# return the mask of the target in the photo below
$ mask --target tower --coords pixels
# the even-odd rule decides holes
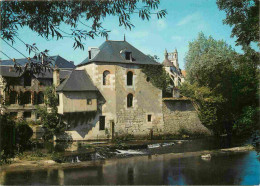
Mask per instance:
[[[176,47],[173,53],[173,63],[176,68],[179,69],[178,57],[178,53]]]
[[[165,59],[168,59],[168,56],[167,49],[165,49],[165,54],[164,52]]]

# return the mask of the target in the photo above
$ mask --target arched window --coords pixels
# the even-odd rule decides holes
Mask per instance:
[[[16,104],[17,102],[17,92],[13,91],[11,91],[10,94],[9,100],[10,104]]]
[[[127,107],[132,107],[133,105],[133,93],[132,95],[131,93],[127,95]]]
[[[127,85],[129,86],[133,85],[133,74],[130,70],[127,74]]]
[[[37,98],[37,104],[43,104],[44,102],[44,96],[43,92],[39,92]]]
[[[103,72],[103,85],[109,85],[110,81],[109,83],[109,76],[110,72],[106,70],[106,71]]]
[[[23,103],[26,104],[31,104],[31,92],[30,91],[26,91],[23,95]]]

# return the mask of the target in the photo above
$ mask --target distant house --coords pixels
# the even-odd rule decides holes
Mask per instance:
[[[1,108],[10,113],[13,117],[18,118],[23,118],[27,120],[36,120],[37,118],[36,114],[34,113],[35,109],[35,105],[40,105],[44,103],[44,91],[47,86],[51,86],[53,83],[53,71],[47,71],[43,73],[39,74],[35,74],[31,77],[26,73],[22,73],[16,72],[14,66],[14,62],[11,60],[2,60],[0,63],[0,92]],[[60,56],[51,56],[52,62],[51,67],[57,67],[60,69],[59,80],[64,80],[71,72],[75,67],[73,63],[68,61]],[[23,68],[26,63],[28,63],[28,59],[24,58],[25,59],[16,59],[16,63],[20,64]],[[4,91],[7,85],[7,81],[16,83],[12,86],[10,86],[10,91]]]
[[[173,93],[173,97],[179,97],[179,93],[178,88],[181,84],[182,83],[184,82],[184,78],[186,74],[187,73],[179,68],[178,55],[177,49],[175,49],[174,52],[170,53],[165,50],[165,58],[163,62],[161,63],[163,64],[165,69],[168,73],[174,84],[172,88]]]

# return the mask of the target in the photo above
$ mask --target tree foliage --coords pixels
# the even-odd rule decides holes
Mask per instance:
[[[241,118],[245,118],[249,114],[245,114],[245,108],[249,108],[256,109],[258,101],[258,96],[257,92],[258,88],[258,71],[257,66],[259,54],[248,48],[243,55],[238,54],[229,46],[225,42],[216,40],[211,37],[207,37],[202,33],[200,33],[197,39],[189,44],[189,50],[185,59],[185,63],[187,74],[187,81],[181,88],[181,92],[182,94],[191,98],[199,104],[200,116],[202,122],[209,127],[210,127],[218,134],[224,132],[230,132],[235,123],[241,123]],[[257,121],[253,120],[253,116],[249,115],[252,120],[250,126],[253,131]],[[236,127],[234,127],[232,132],[236,132]]]
[[[61,117],[58,113],[58,108],[57,110],[58,102],[58,98],[55,93],[55,89],[54,86],[50,86],[52,87],[47,87],[44,93],[46,98],[44,102],[45,102],[45,106],[41,107],[37,107],[37,114],[39,114],[40,118],[40,122],[45,131],[43,136],[44,140],[49,140],[53,138],[53,136],[57,135],[64,134],[66,128],[66,124],[63,122]]]
[[[236,44],[238,45],[245,46],[249,46],[251,42],[259,42],[259,0],[217,0],[217,4],[220,10],[224,10],[226,13],[226,19],[224,19],[223,23],[226,24],[230,25],[232,28],[232,37],[236,36],[237,37]]]
[[[7,162],[9,158],[12,158],[17,153],[23,152],[30,144],[30,138],[32,137],[33,133],[32,129],[29,126],[27,122],[23,120],[17,121],[16,121],[10,116],[11,115],[7,113],[3,115],[0,115],[0,124],[1,122],[0,129],[0,163]]]
[[[36,32],[41,36],[47,39],[54,38],[59,39],[65,37],[70,37],[74,39],[74,48],[78,48],[85,49],[81,39],[94,38],[97,36],[107,36],[109,31],[102,26],[102,21],[108,16],[114,16],[118,17],[119,25],[130,29],[135,26],[131,22],[131,16],[137,13],[142,20],[149,20],[152,14],[156,14],[159,19],[166,15],[166,10],[160,10],[156,12],[152,11],[157,10],[160,2],[157,0],[123,0],[110,1],[106,0],[105,1],[93,0],[81,0],[79,1],[1,1],[1,36],[2,38],[13,42],[16,35],[17,37],[19,28],[27,26],[32,30]],[[71,27],[69,31],[65,31],[60,28],[64,25]],[[80,26],[84,26],[84,29],[81,29]]]
[[[19,37],[18,31],[24,27],[27,27],[47,40],[56,38],[57,40],[66,37],[71,38],[74,42],[73,47],[76,48],[84,49],[84,40],[91,38],[93,39],[98,36],[107,37],[110,31],[103,27],[102,23],[106,17],[113,16],[118,17],[119,26],[123,26],[127,29],[130,29],[134,27],[131,21],[132,14],[138,14],[139,18],[143,20],[149,20],[152,14],[156,15],[158,19],[165,17],[167,13],[166,10],[159,10],[159,0],[121,0],[111,1],[107,0],[103,1],[97,0],[61,1],[19,1],[1,1],[1,39],[12,47],[8,42],[9,40],[13,44],[15,40],[19,40],[24,43],[27,49],[29,53],[33,52],[36,55],[32,58],[28,58],[28,62],[23,69],[14,59],[14,67],[21,73],[26,70],[31,73],[38,74],[47,69],[50,70],[53,59],[47,55],[50,50],[39,51],[35,43],[31,44],[25,43]],[[64,27],[70,28],[64,31]],[[41,61],[42,63],[36,62]]]

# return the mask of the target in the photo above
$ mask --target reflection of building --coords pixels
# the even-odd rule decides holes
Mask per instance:
[[[165,68],[165,69],[169,74],[174,84],[173,87],[173,96],[179,97],[178,96],[178,87],[180,86],[182,82],[184,82],[185,71],[184,71],[179,68],[178,55],[177,49],[175,49],[174,52],[170,53],[167,52],[167,50],[165,50],[165,58],[163,62],[162,62]]]
[[[34,120],[38,117],[34,113],[36,105],[42,105],[44,102],[44,91],[47,86],[51,86],[53,83],[53,75],[52,71],[47,71],[43,74],[35,74],[31,76],[27,73],[20,74],[14,69],[12,60],[2,60],[0,63],[0,88],[1,108],[8,112],[15,117]],[[70,73],[75,66],[72,62],[70,62],[59,56],[55,56],[51,58],[53,59],[52,66],[57,66],[60,70],[60,79],[62,80],[66,78]],[[16,62],[23,66],[29,61],[26,59],[17,59]],[[9,82],[11,84],[13,85],[9,87],[11,91],[5,91]]]

